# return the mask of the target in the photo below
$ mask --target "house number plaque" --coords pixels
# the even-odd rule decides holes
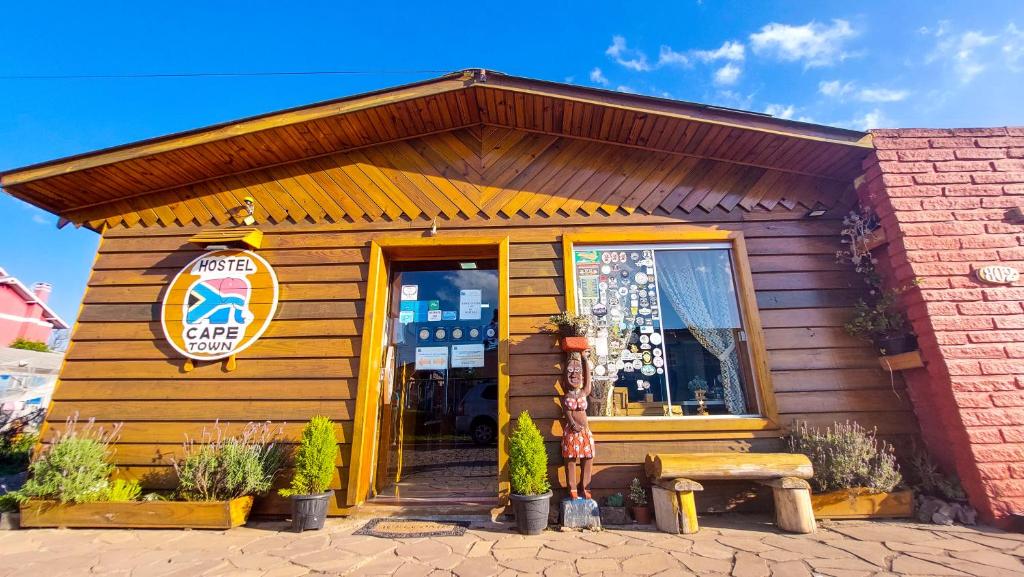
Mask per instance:
[[[1020,277],[1019,271],[1009,266],[997,265],[992,265],[978,268],[975,273],[980,281],[992,284],[1009,284],[1018,281]]]

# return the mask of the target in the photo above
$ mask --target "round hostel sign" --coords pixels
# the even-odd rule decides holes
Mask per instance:
[[[175,277],[166,291],[161,309],[161,322],[166,339],[181,355],[198,360],[217,360],[237,354],[252,345],[264,332],[274,315],[278,298],[278,282],[274,271],[264,259],[247,250],[228,249],[212,251],[198,257],[183,268]]]

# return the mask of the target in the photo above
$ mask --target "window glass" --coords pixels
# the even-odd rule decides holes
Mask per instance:
[[[725,243],[708,244],[587,246],[573,248],[577,312],[594,317],[591,339],[594,391],[589,413],[595,416],[667,416],[672,417],[758,414],[758,409],[733,271],[730,246]]]

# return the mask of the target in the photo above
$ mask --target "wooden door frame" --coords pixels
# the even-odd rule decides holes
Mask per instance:
[[[407,239],[379,239],[370,242],[366,300],[359,366],[357,392],[345,503],[348,507],[363,504],[370,491],[377,455],[376,443],[379,417],[379,387],[381,375],[388,304],[390,262],[396,260],[447,260],[463,258],[497,258],[499,283],[498,300],[498,461],[498,496],[504,504],[509,493],[508,451],[507,440],[510,424],[509,399],[509,372],[508,368],[510,324],[509,319],[509,236],[480,236],[476,237],[434,237]]]

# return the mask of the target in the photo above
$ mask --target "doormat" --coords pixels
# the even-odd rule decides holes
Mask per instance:
[[[411,519],[375,518],[352,534],[357,535],[365,535],[386,538],[414,538],[444,536],[463,536],[470,522],[466,521],[442,521]]]

